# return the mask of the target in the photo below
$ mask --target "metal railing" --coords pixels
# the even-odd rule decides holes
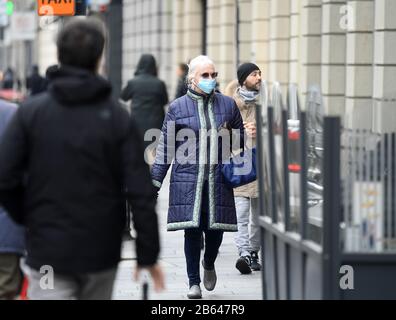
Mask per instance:
[[[262,245],[263,273],[263,299],[344,299],[367,298],[396,298],[393,280],[396,273],[396,215],[395,211],[396,181],[396,133],[381,135],[366,131],[342,129],[339,117],[325,117],[319,87],[311,87],[307,96],[305,112],[301,112],[296,88],[289,88],[287,106],[283,105],[279,85],[275,83],[271,92],[271,98],[263,97],[257,112],[258,140],[258,163],[261,215],[260,220]],[[343,265],[353,269],[356,288],[345,288],[340,285],[340,271]],[[267,86],[263,84],[262,92],[268,92]]]
[[[371,132],[367,130],[343,130],[341,151],[342,159],[342,168],[343,210],[344,216],[342,228],[343,234],[343,246],[345,251],[352,252],[396,252],[396,234],[395,203],[396,191],[395,187],[396,173],[395,163],[396,155],[395,143],[396,133],[381,134]]]

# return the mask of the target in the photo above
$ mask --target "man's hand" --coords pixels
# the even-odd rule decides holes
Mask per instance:
[[[244,127],[246,132],[248,136],[248,137],[255,138],[256,138],[256,124],[253,122],[244,122]]]
[[[134,277],[135,281],[138,281],[142,270],[147,270],[150,274],[154,284],[154,288],[156,292],[160,292],[164,290],[165,289],[165,285],[164,276],[162,270],[162,268],[157,264],[154,265],[150,267],[144,268],[138,266],[136,269]]]

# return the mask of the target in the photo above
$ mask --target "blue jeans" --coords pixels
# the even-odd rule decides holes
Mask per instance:
[[[185,237],[184,248],[187,266],[187,272],[189,280],[189,286],[199,285],[201,281],[200,276],[200,267],[201,241],[202,233],[205,232],[205,244],[204,263],[206,269],[213,270],[218,251],[223,239],[223,231],[215,230],[208,230],[209,204],[207,183],[205,183],[203,190],[203,197],[202,201],[200,225],[199,228],[189,229],[185,229]]]

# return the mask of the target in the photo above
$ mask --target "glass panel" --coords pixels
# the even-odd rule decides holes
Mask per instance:
[[[321,92],[319,86],[311,86],[309,89],[306,102],[307,124],[307,159],[308,207],[308,221],[307,238],[313,240],[321,245],[322,241],[322,225],[323,217],[322,213],[323,203],[323,176],[322,172],[323,162],[323,127],[324,107]]]
[[[259,179],[259,187],[264,190],[260,190],[260,195],[263,199],[264,210],[259,214],[263,215],[270,216],[270,172],[268,138],[268,86],[266,81],[262,81],[260,92],[260,101],[259,99],[260,108],[258,112],[256,121],[258,126],[260,126],[260,131],[258,128],[258,133],[261,133],[257,140],[257,147],[261,149],[259,153],[260,157],[259,159],[261,172]]]
[[[298,232],[300,231],[300,190],[301,192],[300,183],[301,170],[300,149],[300,107],[297,86],[294,84],[290,84],[288,91],[287,103],[288,113],[288,165],[290,208],[290,227],[291,231]]]
[[[277,197],[276,202],[276,208],[278,215],[278,222],[284,222],[285,198],[284,178],[283,171],[283,141],[282,112],[284,108],[280,84],[276,81],[273,85],[271,97],[272,101],[272,105],[274,109],[274,124],[273,128],[274,132],[275,163],[275,167],[276,193]]]

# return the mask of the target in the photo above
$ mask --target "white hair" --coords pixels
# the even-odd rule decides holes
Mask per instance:
[[[203,55],[200,55],[191,60],[188,66],[189,68],[187,79],[188,79],[188,83],[192,83],[190,82],[194,79],[195,75],[196,77],[197,67],[201,66],[210,65],[215,66],[214,62],[207,56]]]

